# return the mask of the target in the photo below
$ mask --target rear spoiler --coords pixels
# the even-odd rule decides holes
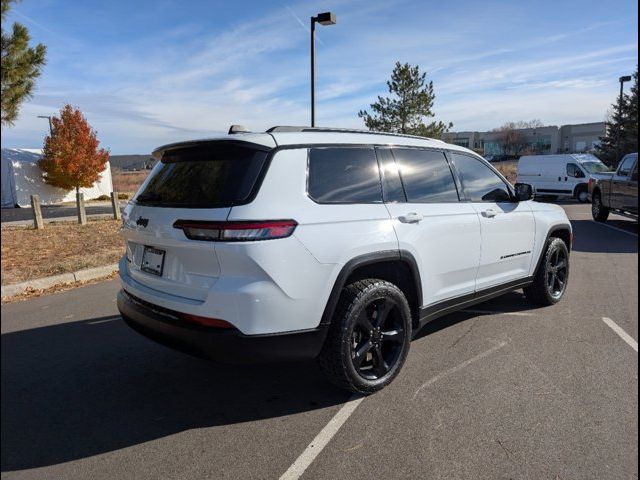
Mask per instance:
[[[181,148],[187,148],[199,146],[218,144],[242,146],[253,149],[267,152],[271,151],[273,147],[253,142],[236,139],[230,139],[227,137],[221,137],[223,138],[206,139],[178,142],[164,145],[153,150],[152,155],[154,158],[161,159],[165,152]]]

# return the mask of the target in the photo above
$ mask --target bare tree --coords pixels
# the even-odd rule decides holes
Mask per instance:
[[[530,143],[526,135],[522,130],[527,129],[540,128],[544,126],[543,122],[537,119],[527,121],[508,122],[492,131],[496,133],[496,139],[504,154],[512,154],[518,156],[530,147]]]
[[[545,126],[543,122],[538,119],[534,119],[529,121],[525,121],[509,122],[513,124],[515,128],[520,129],[528,129],[541,128]]]

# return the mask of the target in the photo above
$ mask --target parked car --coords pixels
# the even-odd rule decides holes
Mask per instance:
[[[534,187],[535,195],[542,197],[562,197],[575,198],[581,202],[585,203],[589,201],[588,190],[588,182],[591,175],[609,170],[607,166],[592,154],[559,154],[555,155],[530,155],[521,157],[518,164],[517,181],[530,184]]]
[[[572,231],[565,212],[558,206],[533,202],[530,185],[511,186],[490,164],[468,149],[431,139],[368,132],[297,127],[274,127],[263,133],[233,133],[218,138],[170,144],[153,152],[160,160],[122,214],[126,253],[119,265],[122,288],[116,300],[123,319],[137,331],[161,343],[200,356],[230,362],[317,359],[322,370],[332,382],[351,391],[367,394],[381,389],[395,378],[407,357],[412,337],[427,321],[522,287],[529,300],[547,306],[559,301],[567,288]]]
[[[592,215],[595,221],[606,222],[611,211],[621,215],[628,216],[637,220],[638,216],[638,153],[632,153],[623,157],[615,172],[597,174],[592,176],[589,183],[589,191],[592,204]]]

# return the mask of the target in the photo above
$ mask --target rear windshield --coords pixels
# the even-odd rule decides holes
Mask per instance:
[[[253,194],[267,157],[267,152],[244,146],[217,144],[180,148],[165,152],[158,167],[152,171],[152,175],[145,187],[135,199],[136,204],[160,207],[197,208],[226,207],[246,203]]]
[[[604,164],[600,162],[595,162],[591,161],[593,162],[582,162],[581,165],[587,172],[592,173],[597,173],[606,172],[610,171],[609,167],[608,167]]]

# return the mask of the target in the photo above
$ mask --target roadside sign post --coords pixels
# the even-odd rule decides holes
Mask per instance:
[[[121,220],[121,214],[119,206],[118,196],[118,192],[114,191],[112,192],[111,193],[111,200],[113,211],[113,218],[117,220]]]
[[[34,223],[34,227],[39,230],[44,228],[44,224],[42,215],[40,202],[39,195],[31,195],[31,205],[33,213]]]

